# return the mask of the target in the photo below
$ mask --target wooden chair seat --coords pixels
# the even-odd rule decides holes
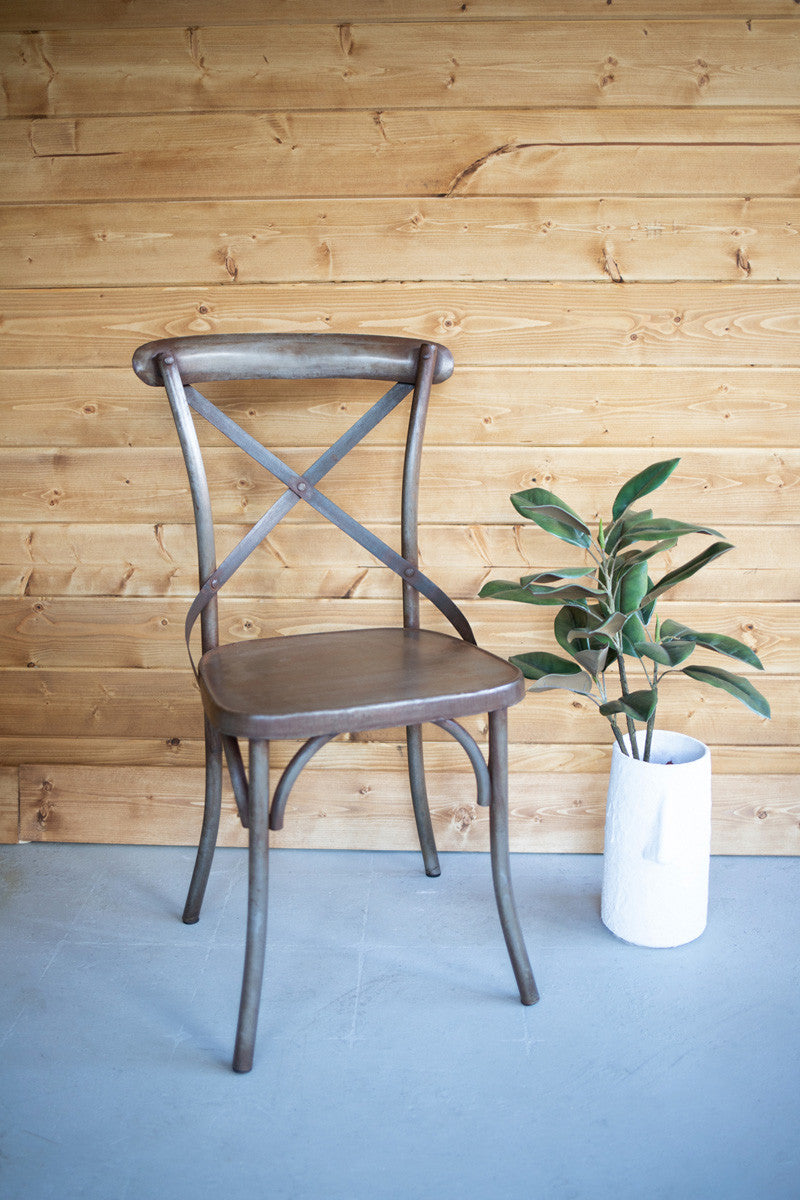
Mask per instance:
[[[378,628],[253,640],[218,646],[202,656],[198,671],[205,710],[210,720],[225,735],[255,739],[305,738],[345,730],[353,732],[478,714],[515,704],[524,693],[524,684],[515,668],[506,661],[471,644],[445,634],[422,629]]]

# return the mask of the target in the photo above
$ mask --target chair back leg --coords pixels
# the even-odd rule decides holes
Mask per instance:
[[[512,890],[510,872],[508,821],[508,751],[507,708],[489,713],[489,770],[491,786],[490,825],[491,860],[494,888],[501,925],[517,983],[521,1001],[525,1006],[538,1002],[539,995],[530,964],[518,918]]]
[[[202,828],[192,877],[182,918],[185,924],[194,924],[198,921],[217,841],[221,807],[222,771],[222,749],[219,735],[206,719],[205,726],[205,801]]]
[[[426,875],[430,877],[438,877],[441,873],[430,813],[425,780],[421,725],[406,726],[409,780],[418,835]]]

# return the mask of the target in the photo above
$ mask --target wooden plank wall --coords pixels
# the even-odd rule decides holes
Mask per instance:
[[[2,6],[1,220],[0,524],[0,837],[21,839],[192,843],[198,834],[202,777],[199,711],[182,644],[182,617],[194,587],[191,508],[164,399],[135,380],[127,365],[137,343],[168,334],[284,329],[389,332],[437,338],[453,348],[458,370],[435,401],[424,463],[422,546],[425,568],[460,598],[484,645],[504,655],[549,644],[550,614],[474,598],[484,580],[555,564],[552,540],[516,523],[507,495],[535,481],[565,495],[581,512],[598,515],[625,477],[660,457],[682,456],[658,509],[723,529],[738,548],[676,593],[665,614],[743,638],[763,657],[774,719],[765,723],[716,691],[665,687],[662,722],[711,742],[715,766],[715,850],[788,854],[800,850],[800,809],[796,771],[800,539],[798,369],[800,365],[800,7],[789,0],[452,0],[8,0]],[[226,637],[378,623],[396,618],[399,604],[387,573],[305,514],[279,530],[232,586],[221,608]],[[603,720],[576,696],[529,697],[512,715],[513,844],[518,850],[599,850],[609,737]],[[282,845],[414,847],[398,730],[332,743],[296,788]],[[237,416],[302,465],[361,412],[367,393],[333,386],[322,404],[301,388],[272,404],[257,387],[230,397]],[[427,748],[435,822],[444,849],[486,847],[486,827],[460,750],[432,731]],[[395,422],[331,482],[331,494],[392,537],[401,427]],[[226,548],[272,494],[249,464],[206,434]],[[242,841],[228,801],[223,839]]]

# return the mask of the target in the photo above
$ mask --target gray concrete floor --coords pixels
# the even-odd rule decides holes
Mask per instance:
[[[797,1199],[800,1195],[800,1023],[797,1016],[800,859],[713,859],[709,929],[684,949],[649,951],[620,943],[598,921],[601,860],[593,856],[513,856],[517,899],[543,1001],[527,1010],[518,1003],[495,912],[486,855],[443,855],[443,877],[429,881],[412,854],[282,851],[273,854],[268,962],[255,1071],[244,1077],[230,1071],[242,957],[247,858],[242,851],[219,851],[201,923],[185,928],[178,919],[193,856],[181,848],[22,845],[0,850],[2,989],[0,1008],[0,1194],[4,1200],[146,1199],[439,1200],[605,1200]]]

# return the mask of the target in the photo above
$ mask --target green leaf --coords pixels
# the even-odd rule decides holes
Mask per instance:
[[[598,639],[599,644],[594,643],[593,632],[602,622],[602,618],[596,616],[589,610],[577,610],[566,605],[556,616],[554,622],[554,635],[559,645],[595,676],[616,659],[616,652],[610,647],[603,644],[605,638]],[[578,627],[584,632],[575,637],[570,637]],[[601,663],[600,655],[605,655]]]
[[[702,534],[722,538],[722,534],[709,527],[695,525],[665,518],[652,518],[652,513],[647,520],[625,521],[619,539],[620,548],[626,547],[637,541],[656,541],[679,538],[691,534]]]
[[[526,589],[532,596],[537,598],[534,602],[540,603],[561,604],[578,602],[580,607],[585,607],[589,600],[599,598],[602,593],[581,584],[568,584],[555,588],[540,584],[527,584]],[[544,596],[548,599],[540,599]]]
[[[675,638],[708,648],[748,664],[763,671],[763,665],[757,655],[744,643],[730,636],[711,632],[698,632],[672,620],[664,620],[662,627],[662,637]]]
[[[591,544],[591,534],[589,529],[572,509],[551,492],[540,488],[535,488],[513,494],[510,498],[513,506],[523,517],[533,521],[546,531],[566,542],[588,548]]]
[[[664,576],[649,590],[643,601],[643,607],[665,591],[691,577],[709,563],[733,548],[732,544],[725,542],[715,542],[688,562]]]
[[[602,705],[599,710],[602,715],[607,716],[618,714],[622,714],[643,722],[650,720],[656,709],[658,698],[658,692],[654,689],[649,689],[629,693],[617,700]]]
[[[593,681],[590,675],[583,671],[578,673],[565,675],[555,674],[544,676],[535,682],[528,690],[532,692],[541,692],[553,690],[566,690],[577,694],[588,695],[592,692]]]
[[[694,643],[676,640],[665,643],[653,642],[640,642],[634,643],[633,648],[637,655],[648,658],[662,665],[674,667],[687,659],[694,651]]]
[[[648,577],[648,595],[643,599],[640,611],[641,618],[645,626],[649,624],[655,608],[656,601],[656,597],[652,595],[653,583],[652,579]]]
[[[638,611],[648,590],[648,565],[646,560],[635,564],[626,571],[619,586],[618,606],[621,612],[627,614],[633,613]]]
[[[510,662],[521,670],[526,677],[535,681],[529,691],[534,692],[556,690],[566,690],[580,694],[587,694],[591,692],[593,683],[592,678],[575,663],[546,652],[531,652],[511,657]]]
[[[584,625],[589,616],[588,611],[577,610],[570,606],[564,606],[555,617],[553,628],[555,638],[561,648],[569,653],[575,659],[579,650],[586,650],[590,649],[588,640],[584,641],[580,646],[572,644],[569,639],[569,633],[579,625]]]
[[[668,538],[657,542],[647,549],[638,551],[630,550],[617,554],[616,559],[617,564],[631,565],[640,562],[644,562],[657,555],[668,551],[674,548],[677,544],[677,538]]]
[[[691,666],[682,668],[682,672],[696,681],[709,684],[722,689],[739,700],[758,715],[769,718],[771,714],[769,703],[763,695],[745,678],[717,668],[702,666]]]
[[[681,459],[677,459],[667,460],[653,464],[626,482],[620,490],[615,499],[612,511],[613,520],[618,520],[633,502],[659,488],[671,474]]]
[[[615,613],[596,626],[586,627],[575,627],[567,633],[567,641],[572,642],[580,637],[595,638],[600,635],[604,638],[612,639],[623,627],[628,619],[626,614],[620,613]]]
[[[577,663],[595,679],[602,674],[607,665],[610,651],[610,647],[604,646],[598,649],[572,650]]]
[[[647,632],[645,627],[640,618],[637,614],[632,614],[628,619],[622,631],[622,645],[624,653],[629,654],[635,654],[634,645],[647,640]]]
[[[537,680],[548,675],[579,675],[581,671],[580,667],[574,662],[548,652],[530,652],[512,656],[509,661],[520,669],[526,678]]]
[[[527,603],[534,603],[527,589],[512,581],[500,580],[492,580],[483,585],[478,594],[480,598],[500,598],[508,600],[514,600]]]
[[[633,521],[648,520],[653,517],[653,510],[643,510],[638,512],[629,512],[625,517],[613,522],[606,533],[605,551],[609,556],[613,554],[626,530]]]
[[[593,573],[593,568],[576,567],[555,569],[521,577],[520,585],[526,586],[532,583],[537,584],[552,584],[564,579],[575,579],[585,577]]]

